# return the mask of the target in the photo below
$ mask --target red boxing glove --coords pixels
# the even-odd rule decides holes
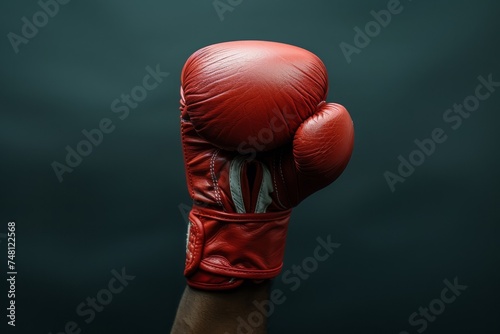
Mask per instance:
[[[301,48],[279,43],[256,41],[240,41],[211,45],[196,52],[186,61],[181,78],[181,131],[187,181],[189,193],[194,202],[189,218],[185,275],[190,286],[208,290],[220,290],[234,288],[242,284],[244,280],[261,280],[276,277],[282,268],[287,228],[292,208],[309,195],[333,182],[342,173],[350,158],[353,146],[354,132],[351,118],[345,108],[337,104],[324,103],[327,92],[327,78],[325,66],[315,55]]]

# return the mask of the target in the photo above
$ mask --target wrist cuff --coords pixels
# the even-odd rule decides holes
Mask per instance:
[[[211,290],[220,290],[233,288],[240,285],[244,279],[253,280],[260,280],[273,278],[277,276],[282,268],[287,229],[292,209],[280,212],[242,214],[238,213],[226,213],[194,205],[189,215],[189,226],[186,253],[186,264],[184,274],[187,278],[189,286]]]

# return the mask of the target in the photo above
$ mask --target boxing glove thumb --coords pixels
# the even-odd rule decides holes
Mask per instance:
[[[283,208],[291,208],[296,206],[309,195],[329,185],[341,175],[350,160],[354,143],[354,131],[352,119],[346,109],[340,104],[322,102],[318,107],[316,113],[304,121],[295,134],[291,147],[285,147],[274,151],[265,159],[271,170],[276,190],[273,194],[275,201]]]

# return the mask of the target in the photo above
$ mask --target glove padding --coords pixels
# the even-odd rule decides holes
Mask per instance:
[[[220,290],[234,288],[242,284],[244,280],[261,280],[276,277],[282,268],[287,229],[292,209],[309,195],[333,182],[342,172],[348,163],[353,147],[354,132],[351,118],[345,108],[337,104],[328,104],[321,100],[304,120],[300,120],[303,115],[299,111],[297,121],[301,123],[293,132],[289,141],[274,149],[261,150],[251,157],[230,150],[239,145],[235,141],[228,150],[220,148],[228,144],[216,144],[202,136],[198,129],[210,128],[213,133],[228,134],[228,129],[235,126],[233,117],[244,117],[235,113],[238,108],[227,104],[209,119],[191,118],[193,113],[185,97],[184,82],[181,91],[181,129],[187,181],[189,193],[194,202],[189,219],[185,275],[190,286],[208,290]],[[302,88],[288,89],[298,96],[290,98],[288,103],[280,102],[280,108],[272,112],[285,114],[296,107],[296,101],[310,98],[305,83],[293,76],[287,81],[288,76],[283,75],[280,80],[280,86],[300,84]],[[241,63],[227,67],[221,65],[218,71],[232,73],[227,78],[222,79],[224,88],[231,90],[231,79],[236,87],[255,73],[241,70]],[[272,82],[279,74],[279,70],[298,67],[306,78],[314,77],[315,73],[307,73],[307,69],[314,72],[308,62],[306,68],[299,68],[303,63],[285,59],[276,71],[271,73],[258,73],[261,82],[265,82],[269,75]],[[256,100],[252,90],[248,90],[248,100],[240,95],[238,105],[245,105],[249,110],[254,105],[259,108],[263,101]],[[261,54],[271,54],[273,61],[282,48],[274,49],[276,43],[261,42]],[[272,124],[264,122],[265,116],[257,116],[258,125],[253,131],[271,128]],[[211,47],[213,54],[202,53],[216,65],[219,54],[215,45]],[[237,58],[246,63],[246,55],[237,41],[237,47],[232,52],[241,53]],[[267,60],[264,56],[247,66],[261,68]],[[301,56],[305,50],[291,46],[286,46],[287,55],[294,47]],[[189,63],[197,60],[189,60],[182,73],[190,72]],[[230,43],[223,43],[221,47],[226,53]],[[252,41],[252,48],[259,48],[259,42]],[[311,62],[321,62],[313,54]],[[194,126],[195,121],[209,124]],[[259,112],[269,114],[269,110],[263,109]],[[223,65],[226,59],[221,57],[220,61]],[[249,118],[246,123],[252,123],[253,118]],[[239,72],[234,70],[233,66],[240,68]],[[190,95],[196,95],[191,87]],[[195,110],[203,108],[196,104]],[[269,87],[278,91],[280,87]],[[215,71],[213,64],[209,71]],[[312,68],[322,68],[318,64]],[[206,82],[199,87],[211,84]],[[243,135],[253,135],[247,132]]]
[[[217,147],[231,151],[238,150],[241,144],[259,134],[264,135],[263,130],[272,130],[272,140],[261,140],[257,147],[260,151],[273,149],[290,142],[300,125],[317,111],[317,106],[326,98],[328,87],[328,80],[325,66],[317,56],[307,50],[294,46],[280,43],[260,41],[238,41],[210,45],[195,52],[186,62],[181,75],[183,94],[187,108],[186,111],[198,134]]]

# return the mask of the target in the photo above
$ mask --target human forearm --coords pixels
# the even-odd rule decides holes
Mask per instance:
[[[254,302],[258,302],[264,300],[269,299],[269,280],[260,284],[246,283],[236,289],[225,291],[204,291],[186,287],[180,303],[171,333],[172,334],[230,334],[237,333],[237,329],[248,315],[256,310]],[[263,317],[260,325],[252,328],[254,334],[267,334],[266,326],[267,320]]]

